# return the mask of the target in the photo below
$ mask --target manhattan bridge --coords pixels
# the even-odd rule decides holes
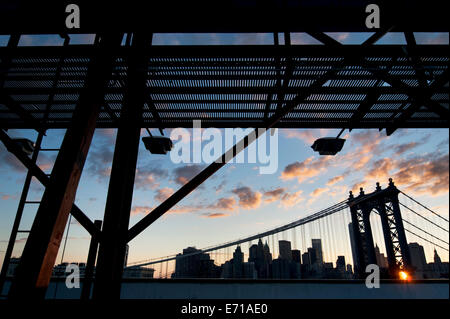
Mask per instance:
[[[362,188],[356,196],[351,191],[348,199],[292,222],[255,235],[201,249],[189,247],[180,254],[133,263],[125,268],[124,277],[138,277],[147,271],[155,278],[222,278],[273,279],[353,279],[366,277],[366,265],[376,264],[381,268],[383,277],[404,280],[448,277],[448,263],[441,263],[438,252],[447,259],[449,250],[448,235],[448,220],[398,189],[390,178],[389,183],[383,190],[378,182],[374,191],[366,194]],[[425,251],[435,262],[426,264]],[[386,254],[380,253],[380,245]]]

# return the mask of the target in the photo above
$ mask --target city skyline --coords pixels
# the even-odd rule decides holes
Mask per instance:
[[[201,278],[222,278],[237,279],[241,278],[254,279],[356,279],[355,265],[346,261],[345,256],[338,255],[336,261],[328,260],[321,261],[318,257],[322,252],[322,242],[320,238],[311,238],[311,245],[303,255],[300,249],[289,249],[292,242],[285,240],[278,240],[280,254],[276,256],[271,251],[267,241],[263,243],[260,237],[256,244],[251,245],[246,255],[239,244],[232,253],[232,257],[223,262],[213,259],[214,253],[205,253],[193,247],[186,247],[181,253],[177,254],[174,266],[161,264],[159,268],[154,265],[146,267],[125,268],[123,278],[159,278],[172,279]],[[411,253],[413,272],[410,276],[415,279],[423,279],[442,278],[439,276],[448,276],[450,263],[442,261],[435,249],[433,261],[426,260],[423,248],[420,244],[413,242],[408,245]],[[377,258],[377,263],[383,275],[387,277],[388,259],[375,247]],[[58,277],[64,277],[68,275],[66,268],[69,263],[65,263],[54,265],[53,276]],[[12,277],[19,262],[18,258],[13,258],[7,273],[8,277]],[[86,262],[75,263],[79,266],[80,277],[84,277]],[[236,261],[241,270],[236,272]],[[165,267],[165,274],[161,269]]]
[[[152,278],[174,278],[178,279],[189,278],[224,278],[237,279],[241,278],[256,279],[356,279],[355,264],[347,263],[344,255],[338,255],[336,260],[319,260],[322,253],[322,242],[320,238],[311,238],[311,245],[306,252],[296,249],[290,249],[292,242],[285,240],[278,240],[279,254],[272,253],[267,241],[263,243],[260,237],[256,244],[250,245],[246,255],[239,244],[232,251],[232,257],[228,255],[224,262],[213,258],[214,253],[206,253],[194,247],[187,247],[180,253],[176,255],[175,266],[170,267],[167,261],[159,266],[159,274],[157,264],[146,267],[129,268],[125,269],[125,274],[132,274],[143,269],[152,271]],[[442,262],[436,250],[433,261],[427,261],[423,252],[423,246],[413,242],[408,245],[412,256],[412,267],[410,276],[415,279],[423,279],[440,278],[440,276],[448,276],[449,268],[449,262]],[[377,264],[381,268],[382,276],[388,276],[388,261],[376,246]]]

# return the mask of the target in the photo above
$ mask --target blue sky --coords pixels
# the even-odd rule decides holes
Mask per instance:
[[[257,233],[294,220],[347,198],[349,190],[357,194],[361,186],[368,192],[373,190],[378,180],[385,188],[389,177],[393,177],[398,187],[448,218],[448,167],[449,129],[401,129],[388,138],[383,130],[356,130],[344,133],[347,141],[341,153],[334,157],[321,157],[310,148],[315,138],[338,135],[339,130],[297,130],[279,130],[278,170],[272,175],[260,175],[256,164],[228,164],[130,243],[129,262],[174,254],[189,246],[204,247]],[[141,142],[139,155],[130,227],[201,169],[204,165],[173,164],[168,156],[148,154]],[[116,131],[112,129],[98,129],[95,134],[76,197],[76,204],[93,220],[103,217]],[[13,221],[26,172],[18,161],[0,145],[0,260],[2,260]],[[272,44],[272,34],[237,35],[233,34],[221,35],[215,34],[193,35],[170,34],[166,35],[155,35],[153,45],[182,44]],[[86,259],[90,237],[77,223],[72,222],[64,261],[82,261]],[[59,45],[57,37],[42,36],[22,38],[21,45]],[[418,43],[448,44],[448,34],[416,34]],[[43,148],[58,148],[64,135],[64,130],[49,130]],[[371,34],[329,34],[345,44],[358,44]],[[50,172],[56,153],[42,152],[37,162],[45,171]],[[21,229],[27,229],[31,227],[36,207],[29,207],[25,211]],[[403,34],[387,34],[379,43],[386,44],[404,43]],[[36,133],[30,130],[8,130],[11,137],[25,137],[35,141]],[[296,34],[292,36],[292,44],[317,43],[306,34]],[[29,198],[38,200],[44,189],[34,179]],[[24,242],[20,234],[15,255],[19,254]],[[90,40],[90,36],[82,35],[76,38],[79,44]],[[448,254],[439,251],[443,260],[448,260]],[[0,37],[0,46],[8,40]],[[142,129],[141,136],[147,136],[146,132]],[[431,261],[430,251],[426,256]]]

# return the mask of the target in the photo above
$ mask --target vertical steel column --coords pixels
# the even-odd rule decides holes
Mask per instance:
[[[33,175],[33,173],[28,169],[23,188],[16,215],[5,255],[0,277],[0,292],[2,291],[9,265],[21,220],[29,189]],[[35,143],[35,149],[30,160],[34,163],[36,163],[41,147],[42,142],[45,132],[44,130],[40,130]],[[62,56],[60,62],[58,65],[52,87],[56,88],[59,80],[63,58]],[[20,39],[20,35],[11,35],[10,39],[8,43],[8,47],[16,47]],[[49,109],[50,108],[54,98],[54,93],[49,95],[49,100],[46,106],[46,111],[44,114],[43,121],[47,120]],[[70,38],[67,37],[64,42],[64,46],[67,46]]]
[[[121,39],[119,35],[103,37],[99,44],[102,49],[101,53],[91,58],[86,84],[86,89],[81,95],[73,115],[72,125],[67,131],[53,169],[48,185],[45,190],[18,267],[16,277],[12,284],[9,294],[10,299],[39,298],[44,298],[50,279],[68,217],[74,201],[78,184],[95,128],[101,104],[104,97],[104,90],[107,84],[107,80],[111,72],[113,62],[109,50],[120,43]]]
[[[391,231],[389,227],[389,221],[387,215],[386,209],[383,202],[383,205],[379,207],[379,212],[381,219],[383,234],[387,256],[388,262],[390,268],[396,265],[396,261],[395,256],[393,245],[392,238],[390,234]]]
[[[366,246],[366,252],[367,256],[368,264],[377,264],[377,263],[374,246],[373,238],[370,221],[371,208],[363,207],[363,211],[364,233]]]
[[[90,297],[93,275],[98,248],[99,240],[94,236],[92,236],[89,248],[85,272],[84,280],[82,288],[81,297],[82,300],[88,300]],[[100,220],[95,220],[94,225],[101,231],[102,221]]]
[[[394,250],[388,218],[385,203],[385,197],[381,195],[378,199],[378,205],[377,209],[381,219],[383,234],[385,245],[388,262],[389,268],[389,276],[392,276],[392,269],[396,267],[396,262]],[[381,187],[377,181],[376,191],[381,191]]]
[[[10,236],[7,248],[5,254],[3,263],[0,275],[0,293],[3,289],[3,286],[5,281],[11,258],[13,250],[23,213],[31,182],[33,175],[31,171],[27,169],[27,174],[24,183],[16,214]],[[43,137],[43,133],[40,132],[35,143],[35,148],[32,155],[31,159],[33,163],[36,163]]]
[[[355,246],[355,251],[356,259],[358,259],[354,261],[355,270],[354,268],[356,274],[357,273],[359,278],[363,278],[365,271],[366,263],[364,257],[364,253],[362,245],[362,241],[359,222],[357,209],[357,205],[352,205],[354,206],[350,206],[351,216],[352,220],[353,238]],[[350,195],[349,199],[350,201],[354,199],[353,195],[350,191]]]
[[[132,42],[132,53],[128,58],[128,69],[126,93],[124,98],[117,136],[105,210],[105,214],[96,272],[93,299],[109,300],[120,298],[120,293],[129,223],[138,152],[139,147],[140,125],[145,98],[145,93],[148,61],[143,53],[145,46],[151,45],[151,36],[148,40],[142,34],[134,34]]]
[[[411,260],[410,253],[403,224],[401,213],[399,205],[398,195],[399,191],[395,186],[391,178],[389,178],[389,185],[388,189],[390,190],[390,198],[392,205],[393,209],[393,213],[395,220],[395,225],[397,233],[399,244],[401,249],[401,253],[403,261],[403,267],[408,270],[411,270]]]

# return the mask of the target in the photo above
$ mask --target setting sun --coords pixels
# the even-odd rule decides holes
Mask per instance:
[[[408,273],[404,271],[400,271],[399,274],[401,280],[408,280],[409,278],[409,277]]]

